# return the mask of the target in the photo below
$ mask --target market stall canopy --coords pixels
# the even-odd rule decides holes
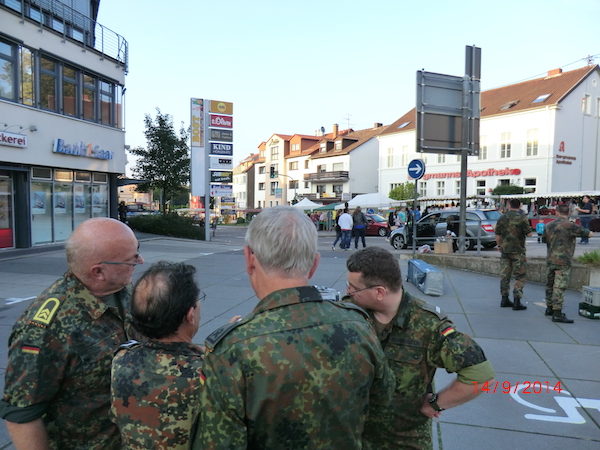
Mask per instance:
[[[520,199],[537,198],[579,198],[587,195],[591,197],[595,197],[600,196],[600,191],[572,191],[568,192],[539,193],[517,194],[505,195],[501,195],[501,199],[507,199],[516,198]]]
[[[299,202],[291,206],[301,209],[306,210],[313,210],[319,207],[323,206],[322,203],[316,203],[312,201],[307,198],[304,198]]]
[[[405,202],[392,199],[381,193],[370,193],[368,194],[360,194],[356,196],[351,200],[348,203],[349,208],[354,208],[358,206],[362,208],[387,208],[391,205],[399,205]],[[346,206],[343,203],[336,206],[335,209],[342,209]]]
[[[315,208],[315,211],[323,211],[332,210],[336,209],[337,206],[341,204],[339,203],[333,203],[318,207],[320,208]],[[345,204],[341,203],[342,207]]]

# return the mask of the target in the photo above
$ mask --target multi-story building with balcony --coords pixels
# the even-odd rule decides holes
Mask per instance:
[[[65,241],[78,224],[90,217],[117,217],[118,185],[117,177],[124,172],[126,163],[123,112],[124,81],[128,63],[128,47],[125,38],[96,22],[100,0],[63,1],[59,0],[0,0],[0,131],[0,248],[23,247]]]
[[[570,191],[600,191],[600,70],[597,64],[562,73],[561,69],[551,71],[544,77],[482,92],[481,97],[480,145],[479,155],[468,157],[467,195],[488,195],[495,186],[513,184],[523,187],[526,193],[545,194]],[[379,135],[379,180],[380,192],[387,195],[397,184],[408,181],[407,165],[412,159],[419,158],[426,160],[426,175],[417,183],[420,196],[431,198],[457,197],[460,193],[460,155],[416,153],[415,122],[415,109],[400,118]]]

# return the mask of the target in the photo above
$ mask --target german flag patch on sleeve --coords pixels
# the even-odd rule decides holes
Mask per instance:
[[[455,332],[455,329],[451,326],[447,326],[441,333],[442,335],[446,337],[451,334]]]
[[[37,346],[29,344],[23,344],[21,347],[22,352],[36,355],[39,354],[40,350],[39,346]]]

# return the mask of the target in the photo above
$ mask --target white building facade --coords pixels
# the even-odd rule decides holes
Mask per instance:
[[[117,177],[125,172],[126,161],[122,103],[128,56],[127,42],[120,36],[96,22],[98,1],[79,2],[76,11],[58,1],[42,3],[47,6],[39,8],[39,2],[12,0],[0,0],[0,63],[5,73],[0,82],[0,248],[20,248],[65,241],[78,224],[90,217],[117,217],[118,185]]]
[[[481,101],[482,109],[480,127],[480,154],[468,158],[467,195],[488,195],[495,186],[513,184],[524,188],[526,192],[541,193],[594,190],[600,189],[599,151],[600,109],[600,71],[598,66],[589,66],[569,72],[552,71],[544,78],[483,92]],[[388,127],[379,137],[379,178],[380,192],[387,194],[398,183],[409,181],[407,166],[412,159],[419,158],[426,160],[426,174],[418,183],[419,195],[425,197],[459,196],[460,190],[460,156],[452,155],[416,153],[416,140],[413,110]]]

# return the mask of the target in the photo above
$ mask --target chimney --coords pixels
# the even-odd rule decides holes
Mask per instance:
[[[332,138],[335,139],[338,135],[338,128],[339,128],[338,124],[333,124]]]
[[[562,74],[562,70],[563,69],[560,68],[556,69],[548,71],[548,77],[554,76]]]
[[[374,124],[373,128],[376,129],[383,126],[383,124],[381,123],[374,123]]]

